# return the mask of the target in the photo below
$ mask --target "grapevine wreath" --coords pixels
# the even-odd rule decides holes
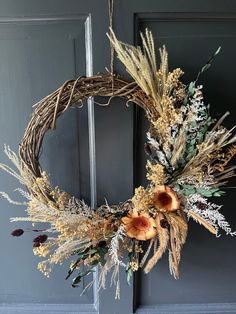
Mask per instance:
[[[234,127],[228,131],[222,124],[228,113],[216,121],[209,115],[209,107],[204,104],[201,85],[196,84],[200,74],[209,67],[213,58],[220,50],[216,52],[199,73],[195,81],[185,86],[180,79],[184,72],[179,68],[169,72],[168,67],[168,56],[165,47],[159,49],[161,66],[157,67],[153,36],[148,30],[141,34],[143,49],[119,42],[111,29],[109,37],[118,57],[125,66],[133,81],[129,81],[112,73],[96,75],[92,77],[82,77],[68,81],[58,89],[38,103],[26,130],[17,155],[6,146],[4,151],[18,170],[1,163],[0,167],[18,179],[20,183],[26,186],[27,190],[17,189],[26,199],[27,217],[12,218],[11,221],[30,221],[34,225],[38,223],[49,223],[50,227],[32,240],[34,254],[45,258],[38,265],[38,269],[48,277],[53,264],[60,264],[68,258],[72,261],[67,277],[74,276],[72,284],[75,288],[83,277],[93,272],[97,265],[100,269],[98,281],[100,287],[105,287],[105,278],[107,273],[112,270],[112,281],[116,286],[117,296],[119,296],[119,268],[124,267],[128,280],[139,268],[143,268],[145,273],[149,273],[164,253],[168,250],[170,271],[175,278],[179,278],[179,265],[182,247],[186,240],[189,217],[199,223],[216,236],[220,236],[220,229],[232,236],[236,235],[220,212],[221,206],[212,202],[209,198],[221,196],[228,179],[234,175],[235,166],[228,164],[236,153],[236,137],[233,133]],[[148,187],[137,187],[132,198],[118,205],[105,204],[93,210],[87,204],[57,187],[51,187],[47,173],[40,167],[39,156],[44,136],[47,131],[56,127],[56,121],[68,108],[81,106],[86,99],[97,95],[111,97],[118,96],[136,104],[144,109],[150,125],[145,146],[145,150],[149,157],[146,167],[147,171]],[[24,229],[17,229],[12,232],[13,237],[24,234]],[[1,191],[1,195],[17,205],[6,193]]]

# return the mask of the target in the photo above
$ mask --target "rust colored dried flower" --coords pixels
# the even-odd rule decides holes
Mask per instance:
[[[128,216],[121,219],[123,224],[124,224],[126,232],[129,237],[134,238],[138,240],[147,240],[152,238],[156,236],[157,233],[155,220],[154,219],[150,217],[148,213],[142,213],[140,216],[136,211],[132,211],[130,212],[129,212]]]
[[[162,185],[157,187],[154,192],[155,193],[154,200],[154,206],[160,210],[164,210],[168,212],[172,212],[177,210],[178,208],[179,210],[180,203],[179,199],[175,191],[170,188],[170,187]]]
[[[20,236],[24,233],[24,230],[22,229],[18,229],[14,230],[11,234],[13,236],[19,237]]]

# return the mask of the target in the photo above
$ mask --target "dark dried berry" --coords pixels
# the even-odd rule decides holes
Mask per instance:
[[[150,156],[152,153],[150,146],[148,143],[145,143],[144,146],[144,150],[146,154]]]
[[[24,230],[22,229],[18,229],[14,230],[11,234],[13,236],[19,237],[20,236],[24,233]]]
[[[40,245],[40,243],[38,242],[34,242],[33,245],[33,247],[39,247]]]
[[[33,242],[39,243],[43,243],[47,240],[48,236],[46,235],[41,235],[37,236],[37,237],[33,239]]]
[[[161,227],[164,228],[168,228],[169,226],[169,224],[167,220],[165,219],[161,219],[160,222]]]
[[[181,101],[177,101],[174,103],[174,107],[178,109],[181,108],[182,104],[182,102]]]
[[[199,208],[197,209],[203,210],[207,209],[208,205],[204,203],[198,202],[195,203],[195,205]]]
[[[98,247],[105,247],[107,243],[105,242],[107,241],[101,241],[98,243]]]

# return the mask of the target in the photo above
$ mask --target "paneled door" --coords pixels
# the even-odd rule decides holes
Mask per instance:
[[[56,267],[51,277],[47,280],[36,269],[38,259],[31,253],[32,239],[30,232],[18,239],[11,237],[9,233],[18,226],[9,222],[10,217],[22,215],[24,208],[14,208],[1,198],[0,241],[1,254],[0,265],[0,313],[46,313],[55,314],[79,313],[121,314],[142,313],[236,313],[236,296],[235,239],[223,237],[216,239],[194,223],[190,223],[190,230],[187,243],[184,248],[180,279],[177,281],[169,275],[167,257],[163,258],[149,275],[138,273],[131,285],[127,286],[125,275],[121,275],[121,300],[114,300],[115,293],[108,280],[107,289],[98,293],[96,285],[82,296],[81,292],[88,282],[87,278],[78,289],[71,288],[70,283],[64,280],[68,265]],[[110,64],[109,42],[106,36],[109,22],[107,0],[0,0],[0,161],[8,162],[3,153],[4,142],[16,151],[32,111],[32,105],[61,85],[64,81],[82,75],[89,75],[104,71]],[[100,107],[92,99],[81,109],[72,109],[58,121],[57,130],[46,135],[41,163],[51,175],[53,183],[94,205],[103,203],[105,197],[109,203],[122,202],[132,196],[134,187],[145,183],[145,156],[143,152],[147,122],[142,111],[131,105],[127,108],[122,100],[113,99],[110,106]],[[199,69],[218,46],[222,46],[222,51],[215,61],[213,66],[201,79],[206,100],[210,103],[213,116],[229,110],[232,114],[232,120],[227,121],[232,125],[235,112],[235,94],[236,68],[234,60],[236,51],[236,3],[232,0],[177,0],[114,0],[114,31],[120,40],[134,44],[140,44],[139,32],[148,27],[153,33],[157,46],[166,45],[170,55],[170,67],[181,67],[186,73],[184,80],[188,81],[194,78]],[[234,206],[234,193],[229,191],[223,199],[225,213],[236,230],[236,216]],[[0,179],[0,189],[12,194],[18,183],[1,172]],[[121,74],[127,75],[119,61],[115,61],[115,70]],[[105,103],[106,99],[97,100]]]

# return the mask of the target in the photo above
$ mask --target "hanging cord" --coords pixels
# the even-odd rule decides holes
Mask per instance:
[[[114,48],[111,42],[110,43],[110,70],[112,77],[112,92],[114,88],[114,75],[113,77],[114,71]],[[114,4],[114,0],[108,0],[109,19],[109,31],[111,36],[111,31],[113,27],[113,20]]]

